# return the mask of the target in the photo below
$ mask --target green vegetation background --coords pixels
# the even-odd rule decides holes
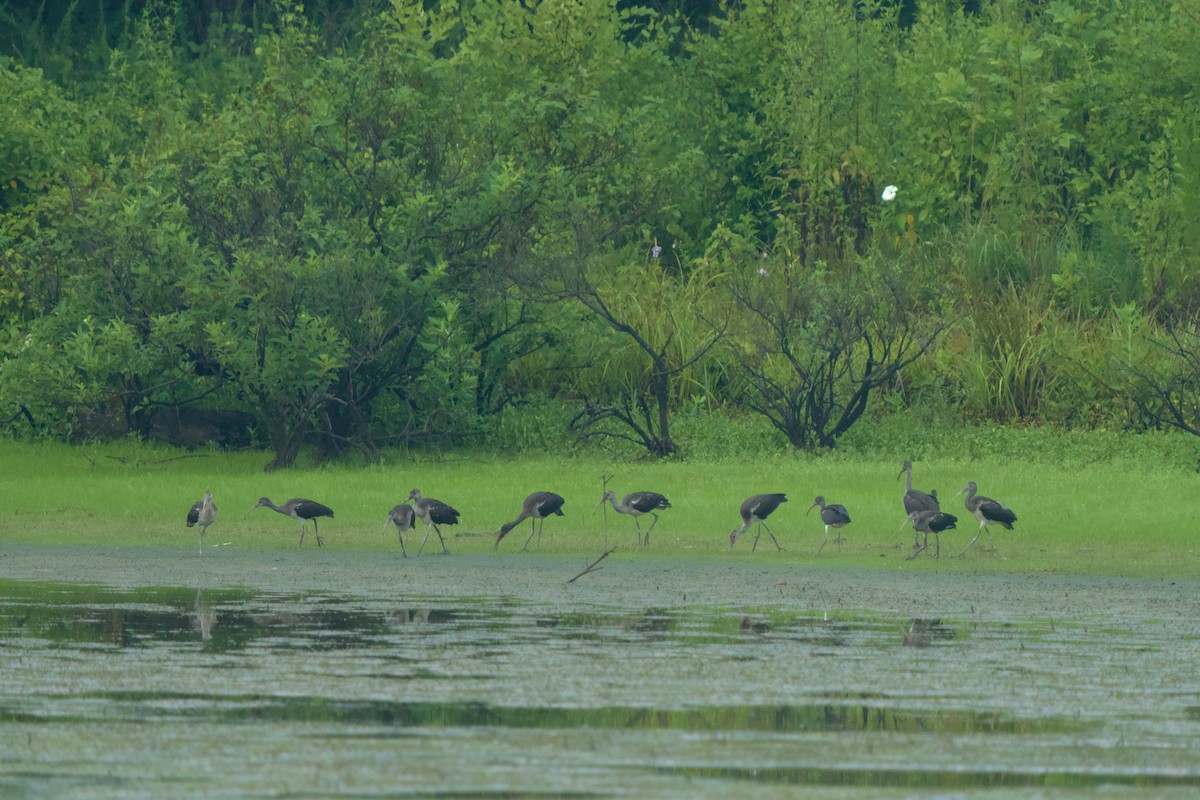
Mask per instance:
[[[42,464],[20,472],[5,537],[41,539],[57,519],[81,535],[119,528],[119,541],[174,542],[178,499],[216,490],[227,531],[229,506],[308,493],[339,508],[338,526],[364,531],[413,485],[462,507],[469,532],[497,528],[526,491],[552,487],[572,500],[562,539],[589,553],[603,530],[579,512],[599,497],[599,474],[616,471],[618,492],[650,487],[681,499],[654,535],[719,551],[742,495],[782,489],[793,497],[781,524],[795,542],[803,509],[817,493],[852,507],[850,559],[899,558],[894,469],[914,458],[918,485],[949,495],[968,480],[1016,507],[1028,537],[1002,535],[1004,556],[1038,568],[1113,571],[1141,560],[1187,571],[1167,555],[1192,517],[1193,439],[1163,430],[1200,431],[1200,198],[1199,4],[1083,0],[975,2],[631,3],[217,4],[160,0],[148,3],[1,5],[0,64],[0,401],[11,437],[7,462]],[[134,494],[142,466],[168,458],[152,448],[115,463],[130,437],[227,446],[148,472],[146,495]],[[251,545],[266,546],[282,520],[250,516]],[[376,547],[371,534],[352,534],[342,543]],[[301,464],[297,477],[253,472]],[[67,480],[37,490],[28,474]],[[65,439],[89,443],[78,452],[54,448]]]

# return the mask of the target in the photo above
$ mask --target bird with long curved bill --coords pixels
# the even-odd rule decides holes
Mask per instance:
[[[1012,530],[1017,517],[1013,511],[998,501],[981,495],[977,495],[977,484],[973,481],[969,481],[954,497],[967,493],[964,503],[966,510],[972,514],[980,523],[979,528],[973,538],[957,557],[962,557],[977,540],[980,534],[990,525],[1000,525],[1008,530]],[[988,530],[989,543],[994,553],[996,547]]]
[[[441,555],[448,555],[449,551],[438,526],[458,523],[460,514],[456,509],[439,500],[422,496],[420,489],[413,489],[407,499],[413,501],[415,514],[427,525],[425,535],[416,555],[421,555],[431,529],[436,532],[443,547]]]
[[[940,557],[940,533],[946,530],[956,529],[957,517],[943,511],[927,510],[911,512],[906,522],[912,526],[916,532],[924,534],[924,541],[906,558],[911,561],[927,549],[928,535],[932,532],[935,536],[935,559]]]
[[[497,549],[500,542],[504,537],[526,519],[530,519],[531,525],[531,532],[522,549],[526,550],[536,531],[540,548],[541,532],[545,517],[553,515],[564,516],[563,507],[565,500],[558,493],[539,491],[528,495],[523,502],[520,514],[516,519],[502,526],[496,538],[494,548]]]
[[[625,495],[619,503],[613,491],[607,490],[593,512],[603,506],[605,502],[609,502],[618,513],[629,515],[634,518],[637,531],[639,545],[648,545],[651,533],[659,518],[655,511],[672,508],[671,504],[664,495],[655,492],[645,491],[635,492]],[[649,514],[654,518],[643,539],[638,517]]]
[[[820,516],[824,525],[825,537],[817,552],[818,556],[828,542],[830,528],[839,529],[852,522],[850,516],[844,505],[838,504],[827,504],[823,496],[817,496],[812,504],[806,512],[806,516],[813,508],[820,507]],[[839,531],[835,541],[838,547],[839,554],[841,550],[842,538]]]
[[[756,522],[758,526],[752,547],[752,553],[756,550],[757,543],[761,534],[761,530],[765,528],[779,551],[784,550],[764,521],[788,499],[781,493],[755,495],[746,499],[741,505],[739,511],[742,521],[741,527],[733,530],[730,535],[730,549],[732,550],[738,537],[745,533]]]
[[[906,516],[905,524],[908,522],[907,516],[914,512],[927,511],[940,511],[940,504],[936,495],[936,489],[929,493],[912,488],[912,472],[913,466],[910,460],[905,460],[900,471],[896,477],[897,481],[901,475],[906,475],[905,492],[902,501]],[[918,538],[914,534],[914,551],[919,551]]]
[[[206,491],[202,499],[196,502],[189,510],[186,521],[187,527],[200,526],[198,543],[200,555],[203,555],[203,539],[207,529],[217,518],[217,508],[213,501],[213,497],[211,491]]]
[[[318,502],[303,498],[291,498],[281,506],[277,506],[268,497],[262,497],[250,511],[260,507],[266,507],[300,522],[300,544],[302,548],[308,520],[312,520],[314,527],[314,533],[319,547],[323,547],[323,541],[319,533],[317,518],[322,517],[335,517],[332,509]]]
[[[404,502],[392,507],[384,526],[384,532],[390,524],[396,526],[398,538],[402,548],[402,557],[407,558],[407,554],[403,536],[404,530],[411,530],[415,528],[415,519],[416,515],[413,507]]]

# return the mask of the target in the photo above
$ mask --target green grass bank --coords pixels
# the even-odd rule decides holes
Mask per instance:
[[[579,556],[582,562],[615,545],[614,558],[637,558],[633,519],[596,510],[604,474],[616,475],[609,484],[619,495],[644,488],[664,493],[674,506],[662,514],[646,552],[691,558],[805,564],[820,562],[878,569],[978,573],[1030,572],[1141,577],[1200,577],[1200,476],[1182,456],[1192,444],[1185,438],[1088,435],[1071,447],[1060,432],[994,431],[1002,447],[991,453],[978,446],[982,432],[940,455],[915,455],[914,484],[923,490],[937,488],[945,509],[960,517],[959,528],[942,535],[941,559],[907,560],[914,534],[903,522],[899,455],[864,455],[851,450],[821,457],[788,453],[756,458],[653,462],[621,461],[596,455],[560,457],[457,454],[436,460],[394,452],[377,465],[335,465],[264,474],[262,453],[190,453],[128,442],[90,446],[0,441],[0,539],[10,542],[107,546],[178,546],[180,558],[196,558],[196,530],[184,527],[187,508],[210,488],[221,513],[206,537],[206,558],[220,559],[224,547],[260,550],[297,548],[299,524],[264,507],[248,512],[261,495],[280,503],[293,496],[309,497],[333,507],[337,518],[321,522],[326,548],[400,554],[394,529],[382,530],[389,509],[415,487],[460,509],[462,524],[445,530],[452,553],[490,552],[500,525],[516,517],[525,494],[550,489],[566,497],[565,517],[546,520],[541,552]],[[1003,501],[1019,514],[1014,532],[991,528],[997,552],[986,549],[987,534],[964,558],[955,558],[978,527],[953,494],[974,479],[981,493]],[[738,507],[746,495],[782,491],[791,499],[769,521],[785,552],[777,552],[765,533],[752,554],[753,529],[729,552],[728,535],[739,523]],[[840,552],[832,543],[817,557],[823,534],[817,511],[805,512],[817,494],[847,506],[853,518]],[[528,523],[501,542],[498,557],[518,558],[529,531]],[[406,537],[414,549],[423,531],[421,526]]]

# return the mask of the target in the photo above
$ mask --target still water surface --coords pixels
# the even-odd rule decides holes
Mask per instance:
[[[871,609],[823,611],[789,605],[654,607],[487,597],[358,596],[337,592],[280,593],[210,588],[121,588],[0,579],[0,797],[664,797],[797,796],[906,796],[910,795],[1085,796],[1105,788],[1114,796],[1200,796],[1200,644],[1195,626],[1169,619],[1095,620],[924,618]]]

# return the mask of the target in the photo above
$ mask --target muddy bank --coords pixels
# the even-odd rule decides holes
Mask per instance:
[[[613,554],[598,570],[568,583],[585,565],[579,558],[522,554],[457,555],[406,560],[391,554],[320,550],[258,551],[212,548],[202,557],[185,549],[40,546],[0,543],[0,578],[21,581],[87,583],[123,588],[162,586],[251,589],[277,593],[335,593],[372,597],[505,597],[526,602],[584,604],[634,608],[699,606],[776,606],[824,610],[876,610],[916,616],[950,616],[1000,620],[1016,617],[1135,619],[1200,618],[1200,581],[1135,579],[1045,575],[971,575],[771,564],[765,557],[760,563]]]

